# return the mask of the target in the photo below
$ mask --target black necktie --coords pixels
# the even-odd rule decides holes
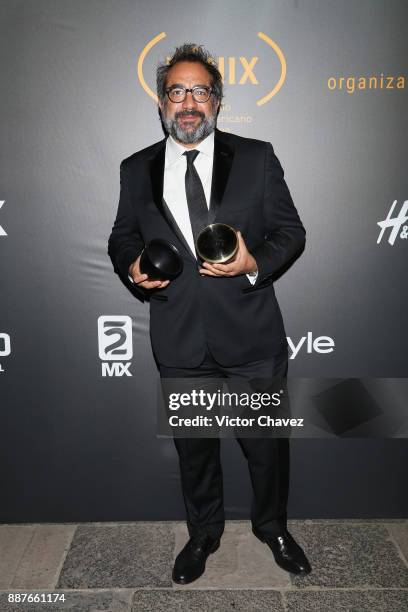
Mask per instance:
[[[187,159],[187,167],[185,177],[185,187],[191,225],[195,244],[200,231],[208,225],[208,208],[202,183],[193,162],[200,152],[197,150],[191,150],[184,153]]]

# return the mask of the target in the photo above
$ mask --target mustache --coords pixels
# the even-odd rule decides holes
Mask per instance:
[[[204,113],[199,111],[195,109],[187,110],[188,109],[175,113],[175,118],[177,119],[184,116],[198,116],[202,118],[206,117],[205,116]]]

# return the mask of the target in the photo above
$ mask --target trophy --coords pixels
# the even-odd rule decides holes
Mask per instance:
[[[209,225],[202,230],[197,237],[196,246],[198,255],[205,261],[212,263],[227,263],[234,257],[238,249],[238,237],[235,229],[226,224],[219,223]]]
[[[183,262],[178,250],[174,245],[167,241],[162,239],[152,239],[145,247],[141,255],[140,262],[140,270],[143,274],[147,274],[150,279],[157,280],[172,280],[178,276],[183,270]]]

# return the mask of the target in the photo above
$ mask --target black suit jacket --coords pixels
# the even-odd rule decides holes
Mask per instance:
[[[197,261],[163,200],[163,183],[166,139],[134,154],[120,163],[121,183],[119,207],[108,245],[108,252],[116,272],[127,287],[137,291],[139,297],[150,301],[150,333],[154,355],[158,362],[169,367],[196,367],[203,360],[207,343],[217,362],[228,367],[272,356],[286,346],[286,336],[280,310],[275,296],[273,281],[304,248],[305,232],[284,179],[284,173],[270,143],[222,132],[216,128],[210,210],[210,222],[226,223],[240,230],[248,248],[257,261],[259,277],[253,286],[245,275],[215,278],[199,275]],[[129,266],[141,252],[147,242],[155,238],[165,239],[177,246],[183,258],[184,268],[182,274],[162,290],[147,291],[130,283],[128,279]]]

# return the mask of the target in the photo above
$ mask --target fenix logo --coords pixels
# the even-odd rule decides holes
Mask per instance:
[[[334,351],[335,345],[334,339],[328,336],[321,336],[313,338],[313,332],[307,332],[307,335],[303,336],[295,343],[289,336],[287,339],[290,351],[289,359],[293,360],[298,355],[302,348],[306,353],[310,354],[314,352],[322,354],[325,353],[330,353]]]
[[[401,207],[399,214],[393,217],[393,213],[398,200],[395,200],[391,206],[387,216],[384,220],[377,222],[381,229],[377,240],[377,244],[380,243],[387,228],[391,229],[388,239],[388,243],[393,246],[398,235],[402,239],[408,239],[408,225],[404,225],[408,220],[408,200],[405,201]]]
[[[213,57],[208,63],[217,63],[224,82],[231,86],[244,86],[259,87],[262,91],[261,97],[256,102],[257,106],[261,106],[267,103],[278,93],[286,79],[287,67],[286,61],[283,51],[276,42],[263,32],[257,32],[257,38],[263,43],[258,50],[261,56],[251,54],[247,55],[249,49],[242,48],[238,55],[228,55],[218,57],[218,61]],[[143,71],[143,65],[147,56],[155,46],[168,36],[165,32],[161,32],[147,43],[140,54],[137,64],[137,71],[140,83],[148,95],[157,102],[157,96],[146,82]],[[269,66],[268,73],[271,77],[271,81],[264,84],[260,83],[256,71],[258,60],[268,62]],[[278,67],[274,68],[276,62]]]
[[[105,316],[107,315],[98,317],[98,336],[99,356],[102,362],[102,376],[107,377],[133,376],[129,370],[131,363],[129,360],[133,358],[132,333],[132,322],[130,316],[117,315]]]

